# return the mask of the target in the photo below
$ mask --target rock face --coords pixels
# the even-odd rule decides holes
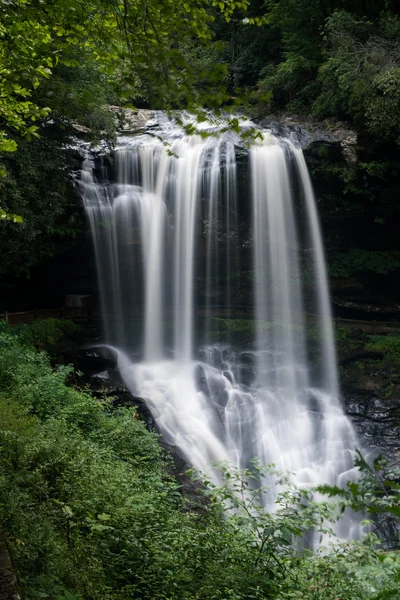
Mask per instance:
[[[381,455],[388,459],[390,464],[399,466],[400,462],[400,396],[393,394],[385,394],[384,387],[376,372],[371,374],[362,373],[358,378],[358,382],[354,381],[351,385],[346,384],[343,389],[343,401],[346,412],[349,417],[358,436],[360,445],[359,449],[367,460]],[[385,515],[381,515],[376,518],[377,533],[384,541],[384,548],[398,548],[398,528],[396,521]]]
[[[361,448],[365,453],[381,454],[400,464],[400,377],[397,373],[395,368],[382,359],[382,355],[378,352],[357,351],[344,357],[339,361],[341,377],[342,393],[344,407],[354,426],[359,437]]]
[[[389,302],[383,303],[381,299],[381,304],[368,302],[358,302],[335,297],[332,300],[335,307],[343,314],[351,314],[365,316],[372,320],[377,316],[379,319],[387,318],[391,320],[395,319],[396,322],[400,319],[400,303],[396,302],[388,303]],[[354,291],[355,283],[351,289],[349,290]]]
[[[153,118],[154,111],[146,109],[137,109],[125,108],[110,105],[108,108],[116,115],[117,121],[117,130],[119,134],[125,135],[134,134],[148,127],[148,122]]]
[[[357,133],[353,130],[345,123],[339,121],[335,122],[325,121],[316,121],[311,118],[307,120],[299,118],[294,115],[287,116],[279,116],[271,115],[262,119],[259,124],[263,127],[271,130],[275,134],[295,139],[300,145],[302,149],[308,149],[311,145],[321,143],[335,146],[339,146],[343,157],[348,164],[355,164],[357,161],[357,144],[358,138]]]
[[[378,390],[366,389],[355,390],[344,389],[344,400],[346,411],[352,422],[359,437],[362,447],[366,452],[371,451],[378,454],[382,454],[400,463],[400,399],[391,397],[389,398],[382,398]]]

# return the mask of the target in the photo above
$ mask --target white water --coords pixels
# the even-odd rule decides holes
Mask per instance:
[[[189,463],[218,482],[220,473],[214,463],[227,461],[243,469],[256,457],[264,464],[274,463],[279,470],[293,472],[295,484],[343,483],[353,475],[353,459],[357,438],[340,405],[328,288],[323,248],[312,187],[302,152],[288,141],[275,138],[267,132],[249,151],[250,184],[244,204],[251,207],[253,295],[255,326],[254,342],[246,349],[217,344],[213,339],[212,316],[214,304],[233,304],[236,293],[234,277],[240,256],[247,254],[238,244],[238,186],[234,144],[241,141],[228,133],[216,137],[186,136],[167,121],[160,132],[171,141],[168,149],[157,139],[146,135],[123,140],[115,155],[116,183],[103,185],[94,181],[91,162],[85,161],[82,178],[84,200],[93,236],[106,336],[118,349],[119,367],[127,387],[146,400],[166,441],[177,449]],[[312,360],[306,334],[304,306],[306,295],[301,275],[302,253],[301,237],[308,241],[315,286],[314,354]],[[135,316],[145,320],[141,338],[129,333],[129,322]],[[341,537],[359,537],[358,523],[345,523]],[[195,324],[198,304],[204,309],[196,337]],[[132,360],[129,350],[144,348],[139,358]],[[273,489],[264,502],[271,507],[275,496]],[[299,205],[305,224],[300,233]],[[202,295],[197,290],[201,276]]]

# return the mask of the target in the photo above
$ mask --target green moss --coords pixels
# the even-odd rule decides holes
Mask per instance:
[[[266,331],[278,327],[291,328],[296,331],[299,331],[304,328],[300,325],[292,323],[291,324],[284,321],[265,321],[253,319],[243,319],[221,318],[212,318],[211,321],[212,328],[217,332],[242,333],[251,333],[255,332],[256,328]],[[315,333],[316,329],[314,330],[312,324],[306,328],[310,333],[310,335]]]
[[[365,272],[373,272],[379,274],[385,275],[394,270],[400,269],[400,251],[379,251],[365,250],[357,248],[353,248],[346,252],[331,254],[328,259],[328,266],[330,274],[336,277],[348,277],[356,273]]]
[[[361,333],[348,326],[338,325],[335,321],[334,325],[334,329],[335,339],[337,346],[341,350],[353,350],[359,347],[364,344],[365,338],[364,334]]]
[[[255,321],[252,319],[241,319],[219,318],[211,318],[211,325],[214,331],[219,332],[240,333],[244,333],[251,332],[255,331]]]
[[[368,336],[368,341],[366,345],[366,349],[383,354],[383,362],[390,367],[400,367],[400,333],[391,333],[387,335],[372,335]]]

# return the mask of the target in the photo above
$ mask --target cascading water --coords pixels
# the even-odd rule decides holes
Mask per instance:
[[[146,401],[164,438],[191,464],[219,482],[218,462],[225,461],[244,469],[255,456],[264,464],[274,463],[279,470],[294,472],[294,481],[300,485],[321,483],[342,484],[351,476],[356,437],[340,406],[330,308],[322,241],[311,184],[302,152],[287,140],[280,140],[266,131],[248,153],[250,184],[244,204],[251,206],[253,303],[254,340],[246,349],[213,341],[213,314],[219,301],[234,309],[239,260],[244,251],[238,244],[238,173],[234,145],[240,145],[240,138],[226,131],[217,137],[187,136],[164,117],[164,125],[157,137],[145,135],[122,139],[115,153],[115,184],[94,181],[92,163],[86,160],[81,179],[85,206],[93,236],[106,337],[117,349],[120,371],[127,386]],[[310,301],[302,278],[303,248],[307,240],[314,281],[314,305],[317,315],[312,326],[314,354],[311,361],[304,305]],[[356,520],[338,535],[357,538],[360,530]],[[130,333],[130,322],[141,317],[144,323],[142,332]],[[265,501],[268,506],[274,501],[273,491]],[[299,226],[299,213],[305,225]],[[159,138],[168,139],[168,147]]]

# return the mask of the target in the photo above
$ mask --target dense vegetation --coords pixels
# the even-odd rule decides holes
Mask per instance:
[[[399,119],[400,115],[399,80],[400,56],[399,52],[400,22],[396,9],[396,2],[379,1],[369,2],[354,0],[344,3],[339,0],[279,0],[266,2],[263,14],[268,31],[279,31],[279,50],[277,58],[271,57],[265,61],[258,84],[260,93],[270,93],[271,102],[278,106],[286,105],[291,112],[306,109],[321,117],[349,118],[358,123],[363,124],[377,137],[399,139]]]
[[[260,469],[255,465],[253,474],[223,470],[221,485],[198,486],[197,493],[187,496],[171,473],[172,461],[160,448],[155,434],[148,432],[133,409],[115,409],[109,402],[96,400],[84,389],[76,389],[67,384],[72,369],[65,366],[51,367],[49,355],[31,345],[35,343],[42,347],[58,338],[68,325],[42,322],[32,330],[26,325],[13,330],[2,324],[0,334],[0,522],[12,553],[24,599],[48,598],[56,600],[144,598],[153,599],[272,599],[347,600],[397,598],[400,579],[400,561],[397,553],[379,551],[375,535],[369,533],[361,543],[336,544],[329,554],[297,549],[293,542],[312,526],[324,533],[337,518],[338,507],[325,501],[316,502],[311,492],[286,486],[278,497],[276,511],[271,515],[258,509]],[[363,480],[344,491],[326,489],[327,494],[340,494],[343,508],[349,505],[372,513],[384,511],[398,519],[398,488],[392,479],[383,479],[378,465],[376,471],[365,465],[366,474]],[[272,476],[285,482],[285,478],[271,472]],[[222,514],[228,504],[232,512]]]

